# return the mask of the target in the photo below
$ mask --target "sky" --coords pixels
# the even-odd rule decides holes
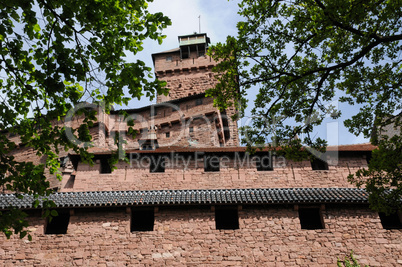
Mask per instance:
[[[212,44],[225,41],[228,35],[236,35],[237,31],[236,26],[237,21],[241,18],[237,13],[239,0],[230,1],[226,0],[155,0],[149,4],[149,11],[153,13],[160,12],[171,19],[172,25],[165,29],[163,33],[166,37],[160,46],[156,41],[148,40],[144,42],[144,50],[139,53],[134,57],[129,57],[128,60],[134,60],[139,59],[145,62],[147,66],[153,66],[151,54],[160,52],[179,47],[178,36],[183,35],[191,34],[195,32],[199,32],[200,24],[202,33],[206,33],[210,39]],[[139,101],[134,100],[129,103],[131,108],[148,105],[156,101],[151,102],[144,97]]]
[[[201,32],[206,33],[210,39],[212,44],[225,41],[228,35],[236,36],[237,32],[236,25],[238,21],[242,19],[237,13],[239,0],[158,0],[154,0],[149,6],[149,12],[162,12],[171,19],[172,25],[162,32],[167,36],[161,46],[155,41],[146,41],[144,44],[144,50],[134,56],[128,57],[128,60],[135,60],[139,59],[145,62],[149,66],[153,67],[151,54],[167,50],[178,47],[178,36],[199,32],[199,27],[201,27]],[[343,103],[339,103],[335,100],[332,104],[338,105],[343,115],[339,120],[325,119],[323,125],[317,128],[313,134],[327,140],[330,145],[336,145],[365,143],[369,141],[361,136],[357,137],[348,132],[344,126],[342,121],[352,115],[357,113],[357,106],[349,106]],[[135,108],[145,106],[154,103],[144,97],[139,101],[134,99],[129,103],[128,108]],[[249,92],[249,106],[252,103],[255,93]],[[239,124],[246,123],[247,119],[238,122]],[[246,111],[246,117],[251,109],[250,106]],[[255,92],[259,89],[255,88],[251,91]]]

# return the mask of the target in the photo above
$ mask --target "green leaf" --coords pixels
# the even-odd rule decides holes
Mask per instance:
[[[35,32],[39,32],[41,29],[39,25],[37,24],[36,23],[33,27],[33,29]]]
[[[50,214],[53,218],[54,217],[58,216],[58,212],[55,210],[51,210]]]
[[[0,29],[0,52],[2,59],[2,77],[0,81],[0,91],[3,99],[0,103],[1,130],[0,135],[0,173],[8,173],[7,179],[0,179],[0,186],[13,192],[18,192],[18,199],[25,193],[33,197],[33,208],[39,208],[42,204],[43,215],[51,220],[57,212],[48,210],[56,205],[44,197],[51,193],[49,180],[60,177],[59,151],[78,153],[83,161],[93,164],[93,155],[86,150],[92,145],[91,127],[94,127],[98,116],[89,103],[105,103],[104,112],[110,112],[110,107],[118,103],[129,103],[130,98],[138,98],[146,94],[152,97],[162,91],[159,83],[146,78],[152,70],[141,61],[126,63],[125,51],[130,51],[135,54],[142,50],[142,45],[147,39],[160,43],[164,37],[160,32],[172,22],[161,13],[152,14],[147,9],[147,1],[68,1],[52,0],[50,4],[38,4],[34,1],[8,1],[6,5],[2,5],[2,13]],[[20,210],[0,215],[0,230],[8,237],[14,233],[25,236],[24,229],[28,224]],[[16,148],[37,152],[28,162],[19,162],[11,156]],[[73,113],[71,117],[74,126],[64,126],[60,123],[69,116],[69,110]],[[73,110],[80,105],[85,106],[78,110]],[[87,146],[82,146],[81,142],[87,142]],[[67,132],[71,133],[68,139]]]

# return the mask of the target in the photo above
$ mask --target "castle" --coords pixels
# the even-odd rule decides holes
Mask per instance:
[[[33,240],[19,239],[16,235],[8,240],[1,235],[0,266],[129,266],[163,265],[242,266],[335,266],[337,259],[348,255],[352,249],[361,263],[373,266],[398,266],[402,264],[401,213],[389,216],[369,210],[366,191],[352,187],[346,177],[367,164],[374,146],[368,144],[348,145],[328,148],[328,157],[336,160],[334,165],[307,161],[295,162],[276,155],[274,151],[263,150],[251,155],[239,143],[236,121],[230,119],[237,110],[231,109],[221,111],[213,106],[213,99],[205,97],[205,90],[217,84],[211,69],[217,64],[205,53],[210,40],[205,33],[179,36],[179,48],[152,54],[156,76],[168,83],[169,95],[158,96],[156,104],[142,108],[125,110],[128,116],[122,117],[118,111],[98,115],[101,122],[91,130],[96,146],[90,149],[95,155],[95,166],[82,163],[79,154],[61,154],[63,180],[58,181],[50,177],[51,186],[59,191],[50,197],[56,203],[59,216],[50,221],[42,218],[40,209],[33,209],[30,197],[19,199],[11,194],[0,195],[0,209],[16,206],[29,214],[30,230]],[[118,132],[126,142],[124,146],[129,162],[120,161],[113,172],[108,162],[115,144],[110,140]],[[29,148],[21,146],[13,153],[17,159],[39,161]],[[125,135],[128,120],[132,120],[138,133],[134,138]]]

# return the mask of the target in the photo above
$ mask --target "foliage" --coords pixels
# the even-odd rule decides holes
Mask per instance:
[[[339,259],[337,261],[337,266],[340,267],[361,267],[361,266],[356,259],[353,254],[353,251],[351,251],[349,256],[345,256],[344,262]],[[365,265],[365,267],[368,267],[368,265]]]
[[[402,208],[401,200],[402,192],[402,152],[402,140],[401,136],[396,135],[392,137],[384,136],[384,140],[378,143],[378,149],[375,149],[372,154],[372,158],[369,163],[369,169],[364,168],[357,171],[355,175],[349,175],[349,181],[359,186],[364,186],[370,192],[369,199],[371,208],[388,214],[394,213],[398,210]]]
[[[74,1],[70,0],[13,0],[0,3],[0,104],[0,184],[4,190],[14,191],[18,194],[27,193],[35,196],[35,206],[52,207],[51,201],[40,203],[39,198],[50,194],[49,183],[44,175],[45,171],[58,175],[59,164],[58,155],[61,150],[73,150],[78,153],[85,159],[90,160],[91,156],[84,147],[69,141],[65,134],[68,128],[61,122],[71,108],[82,102],[102,103],[106,113],[113,104],[126,104],[133,97],[139,98],[145,94],[149,97],[166,92],[161,81],[151,81],[151,68],[146,66],[143,61],[127,62],[125,58],[127,53],[135,55],[142,50],[143,41],[148,38],[162,42],[163,36],[160,31],[170,24],[170,20],[161,13],[150,14],[146,8],[151,0],[129,0],[125,1],[103,0]],[[26,235],[24,215],[11,210],[2,212],[0,219],[0,230],[9,237],[12,231]],[[81,140],[91,141],[89,130],[96,122],[95,110],[85,109],[80,111],[84,116],[83,124],[76,129],[70,129],[74,136]],[[11,153],[18,145],[33,149],[38,157],[44,159],[43,165],[30,162],[18,162]],[[124,94],[125,89],[130,93],[129,97]],[[15,134],[19,139],[12,138]],[[45,214],[52,215],[48,210]]]
[[[342,102],[361,105],[359,113],[345,121],[345,126],[355,135],[363,134],[366,138],[371,137],[374,128],[380,132],[382,128],[393,124],[397,127],[401,127],[402,93],[401,87],[402,81],[401,47],[402,33],[402,1],[363,0],[325,0],[259,1],[243,0],[239,5],[239,14],[245,19],[237,23],[238,37],[227,37],[226,43],[219,43],[209,49],[209,54],[221,62],[215,69],[220,83],[207,94],[215,98],[215,104],[223,109],[234,104],[242,114],[246,103],[245,99],[250,90],[258,90],[251,114],[252,119],[250,124],[241,128],[244,143],[250,146],[282,145],[298,149],[301,144],[311,147],[325,147],[326,141],[310,136],[315,126],[320,125],[326,117],[338,119],[342,112],[330,103],[338,98]],[[401,195],[400,155],[393,162],[378,158],[396,153],[393,144],[400,148],[401,138],[399,130],[399,136],[392,140],[379,138],[372,142],[379,145],[379,152],[374,153],[372,168],[368,173],[362,172],[350,181],[363,184],[372,192],[386,184],[386,188],[399,188],[392,195],[392,199],[400,199]]]

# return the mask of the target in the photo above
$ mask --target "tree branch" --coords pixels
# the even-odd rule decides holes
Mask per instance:
[[[327,8],[324,5],[320,0],[315,0],[316,4],[322,9],[324,13],[333,24],[338,27],[342,29],[350,32],[362,37],[370,37],[378,41],[379,39],[380,41],[383,37],[380,36],[374,33],[370,33],[368,34],[363,32],[348,25],[345,25],[340,22],[336,20],[327,12]]]

